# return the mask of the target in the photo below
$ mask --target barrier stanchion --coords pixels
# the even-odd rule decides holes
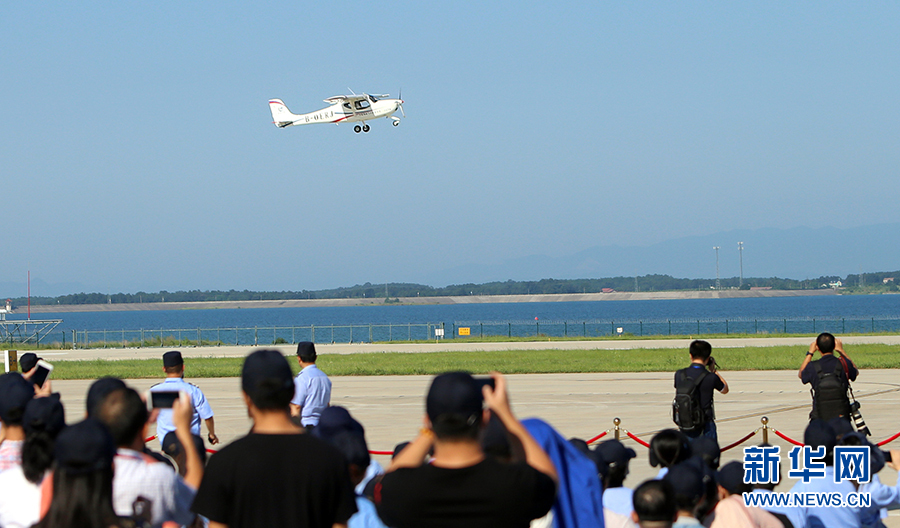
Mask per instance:
[[[648,448],[650,447],[649,443],[646,442],[630,432],[626,430],[625,431],[626,435],[633,440],[645,447]]]
[[[609,433],[609,430],[606,431],[592,438],[585,443],[590,444],[591,444],[595,442],[603,437]]]
[[[877,446],[882,446],[893,441],[894,440],[898,438],[900,438],[900,432],[899,432],[887,439],[877,443]]]
[[[763,435],[763,442],[764,444],[768,444],[768,419],[765,415],[761,419]]]
[[[721,448],[720,452],[724,452],[733,448],[743,443],[747,440],[754,436],[759,430],[758,428],[741,439],[723,448]]]
[[[616,417],[613,421],[614,425],[614,436],[615,440],[620,440],[620,425],[621,421],[620,418]]]
[[[794,445],[801,446],[805,445],[801,442],[799,442],[788,437],[776,429],[772,429],[775,434],[784,440]]]

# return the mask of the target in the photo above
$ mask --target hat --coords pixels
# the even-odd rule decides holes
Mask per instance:
[[[591,450],[585,440],[578,438],[570,438],[568,442],[595,464],[598,474],[603,478],[609,475],[609,465],[600,452],[596,450]]]
[[[718,442],[711,438],[702,436],[693,440],[691,446],[692,454],[699,457],[708,465],[713,469],[719,469],[721,452]]]
[[[847,434],[852,433],[854,430],[848,418],[840,416],[831,419],[827,422],[829,426],[831,426],[835,433],[836,439],[842,437]]]
[[[346,408],[339,406],[328,406],[321,413],[318,425],[312,431],[313,435],[327,440],[329,438],[343,432],[364,436],[364,429],[362,425],[350,415]]]
[[[864,433],[858,432],[852,432],[843,436],[839,444],[845,446],[868,446],[870,451],[870,468],[871,474],[875,474],[881,471],[884,467],[886,463],[885,456],[885,452],[881,450],[878,446],[870,442]]]
[[[738,494],[746,491],[750,491],[751,486],[748,484],[744,484],[744,471],[743,464],[738,461],[733,461],[724,465],[716,474],[716,480],[718,484],[732,494]]]
[[[297,351],[297,356],[304,358],[316,358],[317,354],[316,352],[314,343],[308,341],[298,342]]]
[[[164,367],[173,367],[180,366],[184,364],[182,354],[178,351],[170,351],[163,354],[163,363]]]
[[[836,443],[836,434],[834,429],[826,422],[819,419],[815,419],[810,422],[805,431],[804,436],[804,444],[816,448],[824,445],[826,449],[826,455],[831,454]]]
[[[169,431],[161,442],[162,449],[165,454],[173,458],[179,457],[183,450],[182,445],[175,432],[173,431]],[[202,437],[192,434],[191,436],[198,454],[202,462],[206,462],[206,450]]]
[[[434,423],[439,417],[451,415],[462,419],[471,425],[477,422],[483,409],[483,395],[480,387],[468,372],[449,372],[436,376],[433,380],[426,398],[426,409],[429,419]]]
[[[54,448],[54,454],[58,468],[65,469],[70,474],[82,474],[111,468],[116,451],[111,433],[103,423],[93,418],[88,418],[81,422],[65,428],[58,436]]]
[[[38,361],[42,359],[34,353],[29,352],[24,354],[23,354],[19,360],[19,363],[22,373],[26,373],[32,370],[36,365]]]
[[[34,386],[28,381],[18,372],[11,372],[0,375],[0,419],[7,425],[11,424],[16,425],[20,424],[22,419],[25,408],[28,402],[32,400],[34,396]]]
[[[629,460],[637,456],[635,451],[631,448],[626,447],[620,441],[612,439],[601,443],[595,447],[595,451],[599,453],[609,466],[623,466],[628,464]]]
[[[126,388],[126,384],[121,379],[113,377],[105,377],[95,380],[89,388],[86,398],[86,408],[87,416],[90,417],[94,415],[97,408],[106,396],[115,390]]]
[[[25,409],[22,421],[23,427],[27,433],[42,431],[53,437],[57,436],[62,429],[66,426],[64,408],[61,402],[59,393],[54,393],[47,397],[35,398],[28,402]]]
[[[703,479],[703,473],[696,468],[692,464],[682,463],[671,467],[663,479],[671,484],[676,496],[676,502],[680,504],[689,504],[696,506],[705,495],[706,489]]]
[[[290,366],[281,352],[273,349],[263,349],[252,352],[245,360],[242,370],[241,382],[242,390],[255,402],[266,399],[281,392],[293,394],[294,388],[293,376]]]

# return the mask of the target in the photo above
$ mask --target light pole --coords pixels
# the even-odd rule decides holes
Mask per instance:
[[[719,266],[719,251],[720,247],[718,246],[714,246],[713,250],[714,249],[716,253],[716,285],[715,289],[718,290],[720,289]]]
[[[740,271],[739,288],[742,287],[743,283],[743,273],[742,258],[743,242],[741,241],[742,242],[738,242],[739,253],[740,257]]]

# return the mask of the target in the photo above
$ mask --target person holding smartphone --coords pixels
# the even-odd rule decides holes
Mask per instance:
[[[163,370],[166,376],[164,381],[151,387],[150,394],[160,392],[173,393],[184,392],[188,393],[193,409],[193,415],[191,423],[191,434],[200,436],[201,430],[201,420],[205,421],[208,431],[207,441],[213,445],[220,443],[215,431],[214,414],[202,390],[195,385],[184,380],[184,361],[182,355],[179,351],[170,351],[163,354]],[[176,431],[172,418],[172,412],[170,408],[162,408],[157,419],[157,438],[161,444],[168,433]]]

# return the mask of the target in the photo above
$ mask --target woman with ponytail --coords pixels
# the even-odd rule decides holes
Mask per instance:
[[[41,484],[53,464],[55,439],[65,426],[64,410],[58,394],[53,394],[48,397],[37,398],[30,401],[25,407],[22,422],[25,435],[22,451],[22,465],[0,472],[0,526],[7,528],[27,527],[39,521],[41,497]]]

